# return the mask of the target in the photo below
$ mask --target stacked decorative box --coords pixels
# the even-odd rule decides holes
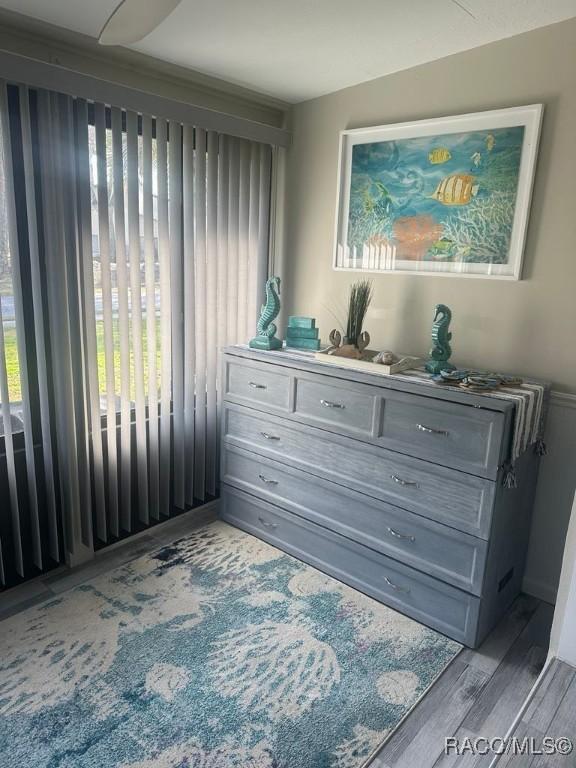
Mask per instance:
[[[286,333],[286,347],[308,350],[320,350],[319,329],[315,327],[315,319],[310,317],[298,316],[290,316],[288,322]]]

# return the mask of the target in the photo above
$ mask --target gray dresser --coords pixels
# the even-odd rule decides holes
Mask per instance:
[[[539,458],[529,450],[517,462],[518,489],[503,488],[501,467],[508,457],[515,406],[509,401],[409,382],[320,363],[312,356],[280,352],[259,352],[243,347],[226,348],[223,355],[222,467],[222,519],[259,537],[403,613],[473,648],[480,643],[520,590]]]

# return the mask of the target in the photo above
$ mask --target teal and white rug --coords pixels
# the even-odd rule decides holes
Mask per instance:
[[[58,598],[0,623],[0,767],[5,768],[314,768],[361,768],[462,646],[347,587],[257,539],[221,523],[214,523],[174,544],[72,590]]]

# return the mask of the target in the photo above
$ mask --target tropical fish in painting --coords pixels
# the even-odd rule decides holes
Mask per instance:
[[[449,206],[464,205],[470,202],[471,198],[477,194],[478,190],[478,185],[474,183],[475,177],[470,174],[453,174],[442,179],[434,192],[430,197],[445,205]]]
[[[392,200],[390,193],[384,184],[379,181],[375,181],[366,188],[363,193],[363,208],[366,213],[370,213],[377,208],[386,212],[389,210]]]
[[[444,237],[434,242],[428,252],[428,256],[438,259],[450,259],[454,256],[456,249],[456,245],[451,238]]]
[[[447,148],[443,147],[437,147],[429,152],[428,157],[430,164],[441,164],[446,162],[451,159],[451,152]]]
[[[485,140],[486,148],[488,152],[492,151],[494,147],[496,142],[495,138],[492,134],[488,134]]]

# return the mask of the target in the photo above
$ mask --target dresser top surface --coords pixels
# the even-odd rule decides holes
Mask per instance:
[[[298,370],[309,371],[343,380],[367,384],[385,389],[391,389],[501,412],[507,412],[514,408],[513,402],[488,392],[482,393],[471,392],[452,386],[437,384],[421,375],[410,376],[410,371],[405,371],[398,375],[383,376],[384,375],[323,362],[318,360],[312,352],[288,350],[264,351],[251,349],[246,345],[236,345],[222,349],[224,354]]]

